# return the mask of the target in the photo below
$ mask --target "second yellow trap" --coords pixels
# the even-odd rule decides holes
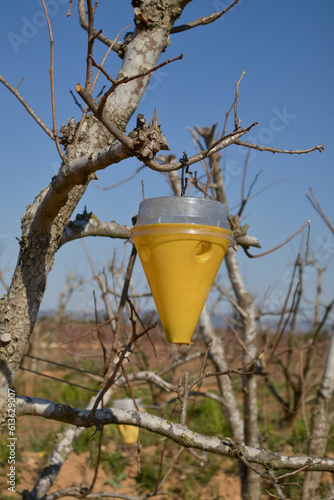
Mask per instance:
[[[182,204],[181,208],[194,211],[194,204],[197,208],[197,217],[193,217],[188,213],[179,212],[172,217],[173,222],[160,222],[167,219],[166,215],[158,217],[142,217],[142,222],[148,221],[152,223],[136,225],[132,230],[133,240],[136,247],[157,308],[160,319],[168,341],[172,343],[190,343],[192,335],[212,285],[231,239],[231,232],[225,227],[218,227],[222,225],[220,218],[226,218],[225,208],[222,204],[208,200],[189,198],[177,198],[173,197],[173,207],[174,213],[181,207],[176,208],[175,203]],[[223,215],[217,218],[211,213],[209,217],[205,218],[205,208],[210,207],[212,213],[212,204],[214,209],[224,210]],[[175,222],[182,219],[190,222],[185,223]],[[207,225],[214,220],[215,226]],[[198,217],[198,205],[200,209],[200,217]],[[151,201],[147,199],[144,204]]]

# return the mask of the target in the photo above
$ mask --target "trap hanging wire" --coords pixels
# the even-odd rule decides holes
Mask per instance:
[[[184,150],[183,155],[184,156],[178,160],[182,163],[181,186],[181,196],[184,196],[187,186],[188,182],[188,178],[185,177],[185,173],[190,175],[193,173],[189,171],[188,158],[186,153]]]

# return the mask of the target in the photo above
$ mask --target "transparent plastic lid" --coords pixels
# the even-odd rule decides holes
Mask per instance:
[[[113,406],[115,408],[126,410],[136,410],[136,408],[134,402],[131,398],[127,398],[123,399],[112,400]],[[141,399],[136,399],[137,406],[140,408],[142,407]]]
[[[225,205],[220,202],[205,198],[186,197],[176,196],[158,197],[145,200],[140,203],[136,226],[163,223],[179,223],[194,224],[221,228],[229,230]]]

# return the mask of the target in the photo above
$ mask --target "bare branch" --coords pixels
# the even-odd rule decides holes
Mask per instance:
[[[216,12],[209,15],[210,16],[201,17],[189,23],[183,25],[177,26],[172,28],[171,33],[177,33],[185,31],[202,25],[206,25],[211,23],[215,21],[221,17],[239,2],[239,0],[235,0],[232,4],[222,11],[220,12]]]
[[[324,144],[320,145],[304,150],[290,150],[278,149],[259,145],[237,140],[239,141],[235,141],[235,144],[260,151],[265,151],[274,153],[295,154],[304,154],[317,150],[321,153],[324,149]]]
[[[67,497],[90,499],[113,498],[123,500],[143,500],[157,496],[164,495],[166,492],[157,492],[145,494],[139,496],[135,495],[131,495],[123,493],[109,492],[111,491],[94,492],[88,493],[88,488],[77,487],[73,486],[52,492],[45,496],[45,500],[56,500],[60,498]]]
[[[87,217],[81,216],[77,217],[74,221],[69,222],[67,226],[64,229],[60,242],[59,247],[63,246],[64,244],[77,239],[94,236],[122,239],[128,239],[130,236],[130,230],[132,226],[126,226],[118,224],[115,222],[108,222],[100,221],[95,215],[88,213]]]
[[[264,256],[275,251],[280,248],[286,244],[297,235],[310,223],[310,219],[306,221],[299,230],[296,231],[293,235],[288,238],[283,242],[272,249],[257,255],[250,255],[246,248],[244,248],[244,250],[246,254],[249,258],[256,258]]]
[[[119,80],[115,80],[108,75],[101,66],[97,65],[91,57],[92,64],[98,68],[104,75],[108,80],[112,82],[112,86],[109,89],[103,96],[99,104],[98,109],[98,114],[102,113],[102,111],[108,98],[115,90],[119,85],[125,84],[148,75],[153,72],[168,64],[177,60],[181,60],[183,58],[183,53],[173,59],[167,59],[162,63],[146,71],[131,76],[127,76]]]
[[[93,113],[106,128],[113,135],[129,150],[129,157],[131,153],[139,158],[147,166],[153,170],[161,172],[167,172],[178,169],[182,167],[182,162],[179,161],[162,165],[150,158],[143,156],[142,150],[135,151],[135,145],[133,141],[116,127],[113,123],[102,114],[100,114],[98,107],[90,94],[86,92],[80,84],[77,83],[76,90],[90,108]],[[237,142],[239,138],[246,134],[258,122],[255,122],[248,127],[234,131],[220,139],[206,150],[197,154],[192,157],[188,158],[188,164],[189,166],[203,159],[232,144]]]
[[[100,32],[97,32],[97,30],[93,30],[93,35],[99,40],[109,47],[113,47],[111,48],[117,53],[120,47],[119,44],[115,43],[107,37]],[[79,0],[78,5],[79,16],[81,27],[87,31],[88,31],[88,24],[86,19],[86,15],[85,6],[84,0]]]
[[[236,88],[234,106],[234,123],[235,129],[239,129],[240,127],[240,119],[238,119],[237,112],[237,104],[239,96],[239,86],[243,77],[244,77],[245,73],[245,71],[243,71],[241,76],[236,84]]]
[[[334,232],[334,227],[319,203],[311,187],[310,190],[311,196],[307,193],[305,193],[307,198],[308,198],[311,203],[313,207],[322,218],[327,225],[333,234]]]
[[[24,107],[27,111],[37,123],[49,137],[53,140],[55,140],[54,134],[53,133],[47,126],[38,116],[23,98],[18,91],[18,90],[13,87],[0,75],[0,82],[4,84],[10,92],[14,93],[13,94],[19,101]]]
[[[17,415],[32,415],[63,422],[70,423],[75,426],[87,427],[116,424],[134,425],[169,438],[176,443],[184,447],[198,449],[233,458],[239,458],[240,451],[249,463],[262,465],[273,470],[281,469],[292,470],[298,470],[308,465],[308,470],[312,470],[334,472],[334,459],[322,457],[294,456],[286,456],[261,448],[256,448],[235,443],[228,439],[202,435],[190,430],[186,427],[147,413],[143,411],[127,410],[112,408],[106,408],[98,410],[93,414],[88,410],[82,410],[43,399],[21,396],[16,398]]]
[[[95,181],[93,181],[93,184],[99,189],[103,191],[105,191],[113,189],[131,180],[138,175],[138,173],[144,169],[146,167],[143,165],[139,166],[134,173],[128,177],[110,186],[105,187],[101,186]]]
[[[52,32],[51,25],[48,13],[45,2],[45,0],[42,0],[43,7],[45,12],[48,27],[50,42],[50,67],[49,71],[50,75],[51,95],[52,109],[53,133],[58,153],[61,159],[64,161],[65,157],[61,149],[60,144],[58,133],[56,118],[55,96],[54,81],[54,70],[53,72],[54,64],[54,42]]]

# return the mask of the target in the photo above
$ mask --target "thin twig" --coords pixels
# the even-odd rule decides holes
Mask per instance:
[[[94,332],[99,328],[109,323],[117,318],[117,316],[114,317],[109,319],[104,322],[99,324],[95,326],[91,329],[87,331],[75,338],[61,344],[63,346],[77,341],[90,334]]]
[[[29,369],[25,367],[21,366],[20,367],[21,370],[30,372],[43,377],[58,381],[58,382],[65,383],[69,385],[75,386],[80,388],[86,390],[93,392],[96,394],[97,392],[97,390],[91,389],[85,386],[80,385],[75,383],[45,374],[44,373]]]
[[[128,388],[130,392],[132,400],[137,411],[140,411],[140,409],[137,403],[136,399],[134,395],[132,386],[128,376],[125,368],[124,363],[121,364],[122,368],[122,372],[127,383]]]
[[[83,114],[78,127],[76,131],[75,137],[73,142],[75,147],[76,146],[83,123],[87,114],[88,108],[88,107],[87,103],[83,111]],[[104,56],[101,63],[100,67],[103,68],[103,66],[110,52],[119,38],[122,32],[130,26],[127,26],[121,30],[111,44]],[[92,85],[92,93],[94,89],[101,72],[100,70],[99,70],[96,75],[94,81]]]
[[[307,193],[305,193],[307,198],[308,198],[311,203],[313,207],[322,218],[327,225],[330,229],[333,234],[334,232],[334,227],[319,203],[311,187],[310,189],[309,187],[312,197]]]
[[[101,100],[98,109],[98,114],[101,114],[104,108],[106,102],[111,93],[121,84],[125,84],[134,80],[144,77],[153,72],[156,71],[162,67],[175,61],[183,59],[183,54],[180,54],[179,56],[172,59],[167,59],[162,63],[148,70],[138,74],[130,76],[127,76],[119,80],[115,80],[110,77],[102,68],[95,63],[92,58],[92,64],[98,68],[108,79],[108,80],[112,82],[112,86],[109,89],[104,95]]]
[[[75,371],[79,371],[78,372],[90,375],[99,376],[98,374],[92,372],[67,365],[62,364],[57,362],[45,359],[40,357],[34,356],[28,354],[24,354],[24,357],[26,357],[44,362],[50,364],[57,366]]]
[[[45,0],[42,0],[43,7],[45,12],[49,32],[50,44],[50,67],[49,71],[50,75],[51,95],[52,109],[53,131],[54,138],[59,156],[64,162],[65,156],[61,149],[60,144],[57,127],[56,116],[55,98],[54,79],[54,43],[51,26],[47,9],[45,2]]]
[[[136,342],[149,331],[157,325],[155,324],[143,330],[140,334],[133,334],[131,339],[127,346],[118,354],[119,359],[114,369],[114,370],[109,379],[105,378],[105,384],[97,397],[93,407],[91,411],[91,415],[93,416],[97,409],[105,394],[108,390],[114,383],[117,375],[121,367],[124,360],[129,353],[132,352],[132,348],[135,342]]]
[[[72,16],[71,15],[71,11],[73,0],[69,0],[69,6],[68,11],[66,15],[66,17]]]
[[[158,484],[157,490],[160,488],[167,478],[172,470],[173,470],[174,466],[178,459],[180,455],[184,450],[184,449],[182,446],[178,451],[165,475],[164,476]],[[169,440],[166,440],[166,444],[168,441]]]
[[[142,166],[138,167],[134,173],[128,177],[110,186],[104,187],[100,186],[96,181],[93,181],[93,184],[99,189],[103,191],[105,191],[113,189],[131,180],[138,175],[139,172],[145,168],[145,166],[141,165]]]
[[[242,182],[241,191],[241,206],[238,213],[239,217],[241,216],[244,206],[248,200],[249,198],[249,196],[248,195],[245,199],[244,193],[246,177],[247,170],[249,158],[250,156],[250,150],[248,150],[244,165],[244,169]]]
[[[316,462],[311,465],[307,465],[301,468],[291,472],[287,473],[284,474],[276,478],[277,480],[277,481],[285,477],[289,476],[294,475],[300,472],[316,465],[320,463],[321,462]]]
[[[240,127],[240,119],[238,119],[237,112],[237,106],[239,95],[239,86],[243,77],[244,77],[245,73],[244,69],[241,76],[239,79],[236,84],[236,88],[234,106],[234,124],[235,130],[239,129]]]
[[[88,489],[88,490],[87,494],[91,493],[96,483],[97,479],[102,456],[102,450],[103,434],[104,426],[101,426],[99,437],[98,448],[98,453],[94,471],[94,475],[91,483]]]
[[[270,250],[267,251],[260,254],[254,255],[250,254],[246,248],[243,248],[246,255],[250,258],[258,258],[269,254],[277,250],[286,244],[292,239],[296,236],[310,223],[310,219],[304,223],[300,229],[296,231],[293,235],[288,238],[283,242]]]
[[[232,8],[239,2],[239,0],[235,0],[234,2],[221,12],[215,12],[209,15],[210,16],[201,17],[191,22],[178,26],[172,28],[171,32],[172,34],[182,32],[202,25],[206,25],[211,23],[215,21],[220,18]]]
[[[281,331],[281,327],[286,310],[289,298],[292,290],[293,282],[294,282],[297,269],[300,257],[300,254],[298,254],[297,258],[294,265],[292,276],[290,282],[289,288],[287,294],[285,298],[284,304],[280,317],[279,321],[273,341],[273,349],[270,358],[268,362],[270,362],[273,360],[278,344],[279,344],[284,332],[284,327]]]
[[[85,4],[84,0],[79,0],[78,5],[80,23],[81,27],[87,31],[88,31],[88,24],[86,18],[86,13]],[[97,37],[102,42],[116,52],[118,52],[119,48],[120,48],[119,44],[115,44],[113,40],[111,40],[102,33],[99,33]],[[93,34],[94,34],[98,33],[94,29]]]
[[[94,305],[95,317],[95,325],[99,341],[102,351],[103,355],[104,369],[104,373],[106,369],[107,357],[107,350],[103,342],[103,341],[99,327],[97,325],[99,324],[98,317],[97,304],[96,299],[95,290],[93,290]]]
[[[260,151],[265,151],[274,153],[295,154],[306,154],[313,151],[317,150],[321,153],[324,149],[324,144],[320,145],[304,150],[290,150],[278,149],[269,147],[261,146],[256,144],[244,142],[244,141],[237,140],[236,139],[235,144],[242,146]]]
[[[224,320],[232,331],[236,337],[241,346],[248,355],[248,356],[252,357],[251,356],[250,352],[238,333],[227,318],[226,317],[221,311],[218,311],[219,314]]]
[[[87,55],[86,78],[85,89],[88,93],[92,93],[92,61],[93,47],[95,39],[94,34],[94,10],[92,6],[92,0],[87,0],[88,25],[88,36]]]

